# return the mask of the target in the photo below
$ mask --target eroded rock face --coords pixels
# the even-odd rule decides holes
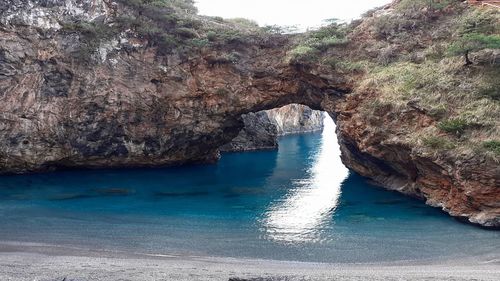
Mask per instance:
[[[112,15],[115,5],[112,0],[2,0],[3,4],[0,5],[0,23],[5,26],[29,26],[49,30],[57,30],[61,28],[61,23],[70,20],[92,21],[98,19],[103,20]]]
[[[474,223],[487,227],[500,228],[500,166],[491,159],[477,156],[472,157],[453,154],[440,155],[430,154],[416,146],[410,146],[403,142],[404,132],[411,130],[415,131],[424,128],[430,122],[430,118],[421,111],[411,106],[402,111],[391,108],[382,108],[367,118],[360,110],[361,103],[368,103],[372,101],[373,93],[361,91],[350,95],[342,102],[335,105],[332,111],[336,112],[337,132],[342,153],[343,163],[353,170],[386,188],[397,191],[426,201],[429,205],[441,208],[453,216]]]
[[[121,34],[115,38],[109,38],[97,46],[99,52],[90,62],[77,60],[72,54],[81,43],[80,35],[60,30],[57,18],[61,16],[78,17],[89,20],[112,17],[116,4],[110,1],[13,1],[0,7],[0,174],[46,171],[61,167],[109,167],[175,165],[191,162],[217,161],[220,146],[233,140],[243,127],[241,115],[295,103],[326,111],[336,120],[343,161],[348,167],[386,187],[426,200],[429,204],[441,207],[452,215],[466,218],[471,222],[490,227],[500,227],[500,169],[497,163],[476,157],[465,159],[459,155],[438,156],[426,154],[417,148],[401,144],[398,140],[408,130],[416,130],[429,122],[426,116],[411,106],[402,111],[388,108],[366,118],[360,112],[359,105],[372,102],[377,93],[376,89],[354,90],[353,79],[341,73],[302,65],[289,65],[284,59],[290,42],[288,36],[276,36],[266,41],[249,44],[241,42],[214,49],[204,49],[187,59],[176,53],[161,56],[144,40],[129,34]],[[236,62],[218,59],[228,53],[238,54]]]
[[[290,134],[303,133],[318,131],[323,129],[323,121],[324,117],[322,112],[317,110],[313,110],[306,106],[297,104],[292,104],[278,109],[267,111],[269,118],[276,124],[278,133],[281,136]]]
[[[261,112],[244,114],[242,118],[244,126],[237,136],[229,143],[221,147],[220,150],[224,152],[249,151],[254,150],[278,149],[278,130],[276,124],[269,118],[268,111],[259,111]]]
[[[229,143],[221,147],[221,151],[244,151],[264,149],[278,149],[278,137],[290,134],[307,133],[322,130],[324,116],[321,111],[313,110],[306,106],[296,104],[292,104],[281,108],[253,113],[246,114],[242,116],[244,127],[237,136]]]
[[[304,103],[319,109],[323,101],[330,98],[338,99],[345,90],[340,83],[331,83],[299,67],[289,67],[284,61],[288,37],[279,36],[253,45],[237,44],[203,50],[189,58],[183,58],[175,52],[166,56],[158,56],[155,48],[150,47],[146,41],[127,34],[101,42],[98,54],[90,61],[80,61],[73,56],[76,47],[81,43],[78,34],[55,30],[49,26],[42,30],[29,25],[14,25],[11,21],[0,29],[0,99],[2,110],[0,114],[0,173],[20,173],[51,170],[60,167],[106,167],[176,165],[188,162],[204,162],[217,160],[220,146],[236,137],[244,124],[240,121],[241,114],[279,107],[292,103]],[[228,53],[238,53],[238,62],[230,62],[217,59]],[[9,8],[8,18],[24,17],[21,11],[13,13]],[[58,9],[68,1],[55,1]],[[39,3],[36,9],[49,9]],[[112,9],[112,3],[103,2],[108,8]],[[24,1],[25,7],[31,7],[32,3]]]

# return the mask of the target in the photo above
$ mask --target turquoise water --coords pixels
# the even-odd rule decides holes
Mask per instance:
[[[31,242],[99,249],[155,254],[180,254],[328,262],[374,262],[414,260],[471,258],[485,260],[500,259],[500,232],[488,231],[458,222],[437,209],[426,206],[421,202],[371,185],[363,178],[349,171],[341,164],[332,121],[327,119],[325,131],[321,133],[283,137],[278,151],[224,154],[219,164],[155,169],[84,171],[70,171],[45,174],[0,177],[0,241]]]

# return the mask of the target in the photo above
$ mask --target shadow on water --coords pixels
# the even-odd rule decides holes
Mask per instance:
[[[209,192],[203,192],[199,191],[199,192],[194,191],[192,192],[158,192],[154,193],[155,196],[160,197],[175,197],[173,198],[180,197],[195,197],[206,196],[210,194]]]
[[[79,200],[103,197],[134,196],[139,197],[146,194],[155,197],[164,198],[197,197],[213,195],[214,192],[224,193],[227,198],[250,194],[256,195],[266,193],[261,187],[267,178],[261,175],[271,175],[276,165],[277,151],[246,153],[233,153],[224,155],[218,165],[189,165],[178,167],[139,169],[74,170],[70,170],[40,174],[0,176],[0,200],[42,200],[46,199],[54,201]],[[117,186],[112,188],[108,186]]]
[[[403,195],[395,191],[390,191],[378,186],[371,185],[367,179],[352,171],[348,178],[342,184],[342,194],[335,215],[336,218],[363,216],[377,218],[381,217],[399,219],[417,219],[421,215],[425,216],[438,217],[449,219],[449,216],[441,210],[427,205],[421,200]]]
[[[97,189],[92,189],[83,193],[63,193],[57,194],[52,197],[49,197],[48,200],[55,201],[77,200],[102,197],[127,196],[130,196],[136,192],[133,190],[121,188],[99,188]]]

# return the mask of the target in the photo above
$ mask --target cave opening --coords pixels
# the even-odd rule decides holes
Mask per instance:
[[[220,148],[221,152],[232,152],[262,150],[278,149],[278,141],[279,137],[296,134],[317,133],[324,130],[325,120],[331,118],[326,112],[318,110],[314,110],[305,105],[299,104],[290,104],[282,107],[243,114],[241,118],[243,126],[238,135],[229,142]]]

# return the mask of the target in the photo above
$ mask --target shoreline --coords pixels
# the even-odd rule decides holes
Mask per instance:
[[[60,281],[66,279],[67,281],[106,280],[129,280],[133,281],[158,280],[173,280],[182,281],[187,280],[228,280],[233,277],[246,280],[381,280],[500,280],[500,260],[496,259],[482,261],[475,259],[440,261],[406,261],[386,263],[354,264],[337,264],[253,259],[199,256],[160,255],[122,252],[100,251],[32,243],[2,242],[0,244],[0,280],[11,281],[31,280],[44,281]]]

